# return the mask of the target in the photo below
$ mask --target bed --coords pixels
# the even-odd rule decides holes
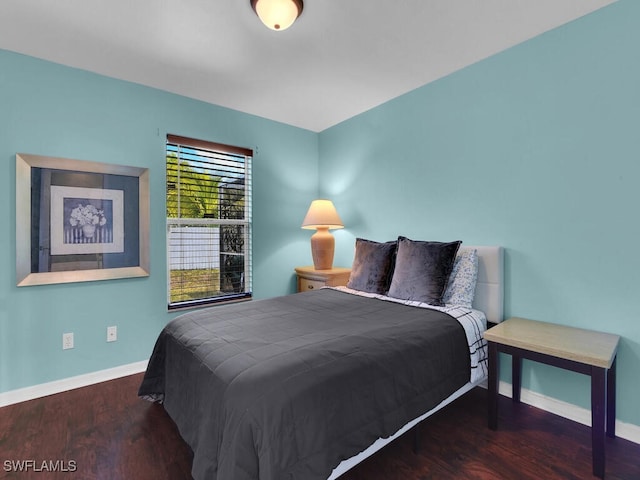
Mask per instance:
[[[435,307],[401,292],[415,284],[414,259],[402,266],[399,243],[395,243],[390,284],[380,292],[350,280],[350,285],[189,312],[171,321],[160,333],[139,391],[141,398],[161,402],[194,452],[192,474],[195,479],[232,480],[334,479],[430,415],[486,379],[486,348],[481,337],[488,321],[502,321],[502,249],[498,247],[456,247],[454,255],[456,262],[466,254],[476,255],[477,269],[472,305],[466,306],[441,302]],[[401,274],[411,279],[410,285],[394,282]],[[370,261],[370,255],[360,255],[356,244],[356,259]],[[454,269],[451,264],[445,282]]]

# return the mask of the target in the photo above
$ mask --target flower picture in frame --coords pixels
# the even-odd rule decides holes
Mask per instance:
[[[23,286],[149,276],[149,169],[143,168],[25,154],[16,154],[16,262],[17,286]]]
[[[51,186],[51,255],[91,253],[119,253],[124,252],[124,218],[123,205],[124,191],[93,188],[55,186]]]

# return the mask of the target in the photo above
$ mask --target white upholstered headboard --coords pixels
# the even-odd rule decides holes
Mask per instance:
[[[484,312],[489,322],[498,323],[503,320],[504,304],[504,252],[502,246],[463,246],[460,247],[460,251],[477,249],[479,260],[479,268],[473,307]]]

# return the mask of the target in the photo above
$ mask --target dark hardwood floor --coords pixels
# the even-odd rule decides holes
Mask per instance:
[[[139,399],[135,396],[142,375],[134,375],[120,379],[6,407],[0,409],[0,478],[25,479],[175,480],[190,479],[191,453],[162,407]],[[423,423],[420,430],[421,451],[417,455],[412,452],[413,438],[411,431],[340,478],[347,480],[500,479],[591,479],[590,428],[525,405],[513,405],[508,398],[501,398],[498,432],[490,431],[486,426],[486,391],[478,387]],[[619,438],[607,439],[606,479],[640,480],[640,445]],[[30,466],[29,471],[15,472],[16,462],[31,459],[40,471]],[[66,468],[75,472],[52,472],[42,468],[43,461],[51,465],[50,470]]]

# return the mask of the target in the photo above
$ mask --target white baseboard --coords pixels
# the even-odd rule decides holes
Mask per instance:
[[[0,407],[9,405],[46,396],[115,379],[145,371],[148,363],[148,360],[138,362],[63,379],[33,386],[0,393]]]
[[[591,411],[587,409],[540,394],[527,389],[521,388],[521,402],[585,425],[591,426]],[[640,426],[623,422],[616,420],[615,427],[616,436],[628,440],[640,445]],[[512,385],[506,382],[500,381],[499,386],[499,394],[512,398]],[[486,388],[486,382],[483,386]]]

